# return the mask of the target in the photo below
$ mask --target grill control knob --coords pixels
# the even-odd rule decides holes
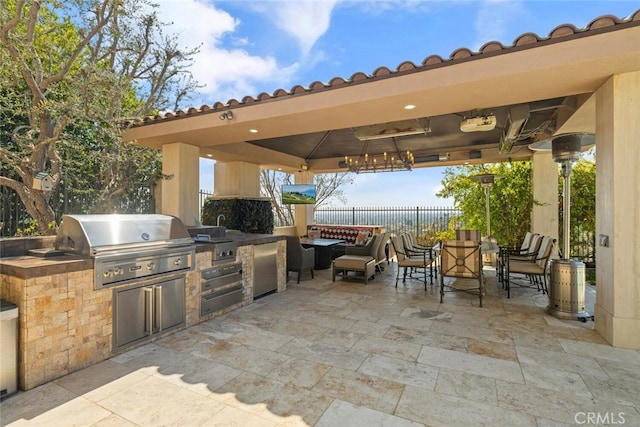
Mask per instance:
[[[234,253],[233,250],[229,250],[228,253],[229,256],[233,256]]]
[[[178,266],[182,264],[182,259],[180,258],[176,258],[174,261],[174,265]]]
[[[153,262],[149,262],[147,265],[147,269],[149,270],[153,270],[155,267],[155,263]]]

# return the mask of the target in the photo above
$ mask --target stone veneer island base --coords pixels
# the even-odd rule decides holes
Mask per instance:
[[[286,242],[284,236],[268,235],[241,235],[236,237],[238,245],[237,259],[242,262],[243,299],[240,303],[200,318],[200,270],[212,266],[211,245],[198,243],[194,270],[187,272],[185,285],[186,313],[185,323],[178,328],[152,336],[145,341],[113,351],[113,296],[115,287],[95,290],[93,282],[93,260],[66,255],[47,258],[22,254],[0,259],[0,298],[18,305],[19,342],[18,347],[18,389],[28,390],[83,368],[99,362],[119,353],[205,321],[253,302],[253,244],[277,242],[277,293],[286,290]],[[52,245],[53,241],[45,239],[41,244]],[[2,248],[6,248],[7,243],[5,238]],[[22,245],[11,242],[16,247]],[[3,250],[3,255],[10,251]]]

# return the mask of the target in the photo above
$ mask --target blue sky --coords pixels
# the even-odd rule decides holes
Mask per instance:
[[[586,27],[595,17],[608,14],[623,18],[640,9],[639,1],[582,1],[488,0],[484,1],[432,0],[379,1],[371,0],[159,0],[161,20],[174,23],[169,30],[180,34],[180,43],[186,46],[201,46],[201,52],[191,68],[195,78],[205,86],[183,107],[198,106],[258,95],[263,92],[271,93],[280,88],[288,90],[297,85],[307,86],[316,81],[327,82],[337,76],[347,78],[359,71],[370,74],[381,65],[394,70],[401,62],[408,60],[418,64],[433,53],[447,59],[457,48],[465,47],[476,51],[487,42],[498,41],[508,47],[521,33],[532,32],[543,37],[560,24],[570,23],[579,28]],[[357,175],[354,184],[344,188],[349,206],[450,206],[453,202],[435,197],[442,178],[442,168],[424,168],[406,172]],[[213,162],[201,159],[200,189],[213,191]],[[401,193],[395,190],[400,186],[404,189]]]

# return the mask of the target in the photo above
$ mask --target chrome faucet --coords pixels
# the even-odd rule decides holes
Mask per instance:
[[[220,220],[221,218],[226,220],[226,218],[223,214],[219,214],[217,217],[217,226],[220,226]]]

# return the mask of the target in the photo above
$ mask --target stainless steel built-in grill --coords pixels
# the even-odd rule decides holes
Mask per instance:
[[[98,289],[128,283],[133,281],[180,271],[193,269],[195,257],[195,246],[192,238],[183,224],[178,218],[166,215],[64,215],[57,235],[55,245],[56,249],[77,255],[94,258],[94,288]]]
[[[185,286],[186,282],[186,271],[193,270],[195,263],[195,244],[181,221],[175,217],[164,215],[65,215],[56,238],[56,249],[69,253],[94,259],[94,289],[113,287],[113,348],[117,351],[123,350],[132,345],[144,342],[156,334],[181,327],[185,324],[186,312]]]

